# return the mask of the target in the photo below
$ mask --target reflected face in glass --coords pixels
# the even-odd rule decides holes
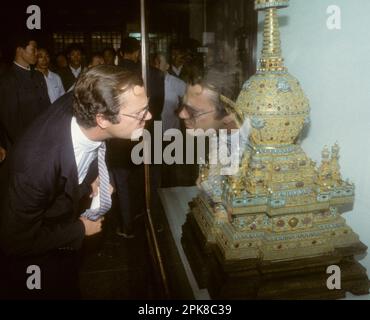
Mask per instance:
[[[131,139],[133,133],[135,132],[135,136],[140,136],[142,133],[146,122],[152,118],[151,114],[148,109],[148,99],[144,87],[136,86],[135,87],[122,94],[120,98],[121,103],[121,107],[118,116],[119,123],[115,124],[111,124],[107,130],[112,138]]]
[[[213,129],[217,130],[221,128],[223,124],[222,119],[220,120],[216,118],[217,114],[217,111],[208,89],[204,89],[199,85],[195,85],[193,86],[189,85],[187,89],[185,97],[184,97],[182,106],[179,112],[179,117],[184,120],[184,123],[187,129],[202,129],[204,130]]]

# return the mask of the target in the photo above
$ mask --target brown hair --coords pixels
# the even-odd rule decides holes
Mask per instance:
[[[129,71],[119,66],[105,65],[100,65],[89,69],[81,74],[76,84],[74,91],[73,113],[77,120],[78,124],[86,128],[96,127],[96,114],[103,114],[106,119],[113,123],[119,123],[117,116],[120,110],[121,104],[120,98],[121,94],[126,92],[136,86],[143,86],[143,80],[139,72]]]
[[[199,85],[202,89],[202,91],[207,90],[209,95],[210,100],[212,101],[214,105],[216,110],[216,114],[215,118],[219,120],[223,118],[228,114],[226,106],[224,99],[222,99],[223,95],[223,89],[217,82],[206,77],[203,77],[200,76],[193,78],[191,82],[187,84],[192,86]]]

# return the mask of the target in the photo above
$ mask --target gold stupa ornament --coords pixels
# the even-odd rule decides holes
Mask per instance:
[[[195,200],[192,212],[195,219],[207,241],[217,244],[225,259],[243,259],[256,258],[270,261],[289,260],[328,254],[339,248],[350,246],[359,242],[359,238],[346,223],[341,214],[341,207],[354,203],[354,185],[341,179],[339,163],[339,145],[334,145],[331,150],[326,147],[322,154],[322,163],[318,166],[306,154],[298,143],[300,133],[309,120],[309,103],[297,79],[288,73],[282,55],[277,10],[288,6],[289,0],[255,0],[255,9],[265,11],[264,41],[258,72],[245,83],[236,103],[236,113],[244,119],[249,119],[252,126],[248,145],[245,150],[240,165],[239,171],[235,176],[224,177],[222,194],[216,198],[206,190]]]

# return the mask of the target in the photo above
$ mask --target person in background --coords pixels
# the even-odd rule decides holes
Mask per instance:
[[[58,53],[55,58],[55,71],[57,72],[64,69],[68,67],[68,62],[67,58],[64,53],[60,52],[62,53]]]
[[[168,73],[169,65],[166,58],[166,55],[162,53],[156,53],[151,60],[152,66],[162,71],[165,77],[164,84],[164,102],[161,114],[162,126],[164,135],[168,129],[181,129],[180,122],[177,112],[181,100],[185,93],[186,85],[184,81]],[[161,183],[162,187],[173,187],[181,185],[181,172],[183,172],[184,166],[176,164],[170,165],[163,164],[162,166]]]
[[[50,57],[47,49],[43,48],[38,48],[37,58],[36,69],[41,72],[44,76],[47,86],[49,98],[51,103],[54,103],[58,98],[62,96],[65,92],[60,76],[49,69],[50,61]]]
[[[4,73],[0,79],[0,120],[9,143],[10,147],[15,144],[25,131],[30,124],[44,111],[50,106],[50,101],[46,82],[41,72],[34,69],[37,59],[37,43],[35,39],[35,35],[31,32],[27,32],[23,34],[15,35],[14,40],[14,61],[11,67]]]
[[[140,47],[141,49],[140,43],[137,39],[129,37],[123,39],[119,52],[119,65],[129,70],[133,70],[140,71],[139,59],[140,57]]]
[[[102,55],[100,53],[96,53],[94,54],[93,54],[90,60],[90,64],[89,62],[88,68],[89,68],[104,64],[104,60]]]
[[[178,110],[179,104],[185,93],[186,87],[186,83],[180,79],[168,73],[169,67],[170,67],[167,61],[166,55],[162,53],[157,53],[152,60],[152,65],[163,72],[165,75],[165,96],[163,109],[161,115],[163,129],[163,133],[164,132],[169,129],[175,128],[180,130],[180,121],[178,116],[176,112]]]
[[[134,165],[131,159],[131,151],[138,142],[126,140],[113,139],[108,142],[107,151],[108,166],[111,171],[115,183],[118,214],[118,224],[116,230],[116,234],[127,239],[131,239],[135,237],[134,230],[134,221],[137,217],[141,216],[144,209],[145,198],[141,191],[145,188],[143,183],[144,175],[143,165]],[[125,38],[122,42],[119,54],[119,66],[130,72],[141,74],[138,62],[140,51],[140,42],[133,38]]]
[[[59,74],[62,80],[63,86],[66,91],[70,91],[73,87],[79,75],[83,70],[84,68],[82,64],[82,50],[77,44],[72,44],[67,51],[67,56],[69,65],[61,70]]]
[[[108,47],[103,50],[103,55],[104,63],[108,65],[115,65],[116,52],[113,47]]]

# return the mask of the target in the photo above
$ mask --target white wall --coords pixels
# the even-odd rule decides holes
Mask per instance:
[[[343,178],[349,178],[356,186],[356,194],[354,210],[344,215],[348,223],[360,237],[363,243],[370,247],[370,39],[369,35],[370,21],[368,14],[370,10],[370,0],[291,0],[288,8],[279,10],[281,29],[282,48],[286,66],[291,74],[297,77],[310,101],[311,109],[311,127],[302,145],[309,156],[317,161],[321,161],[321,152],[324,144],[333,145],[337,140],[341,148],[340,159]],[[328,20],[327,7],[334,4],[341,8],[341,30],[329,30],[326,25]],[[260,56],[264,13],[260,13],[259,20],[258,57]],[[361,262],[367,269],[370,277],[370,248],[369,253]]]

